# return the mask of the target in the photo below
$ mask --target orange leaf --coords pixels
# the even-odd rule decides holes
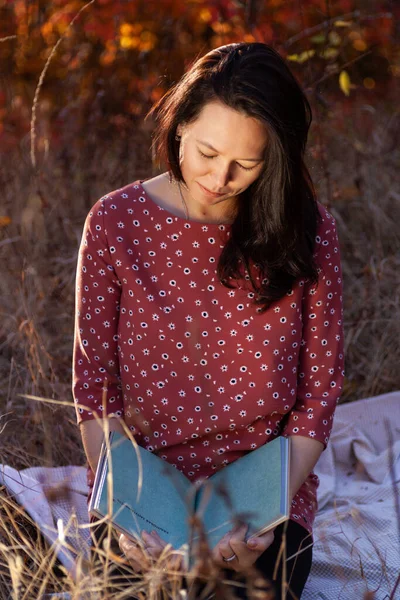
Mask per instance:
[[[12,222],[11,218],[7,216],[0,216],[0,227],[4,227],[8,225]]]

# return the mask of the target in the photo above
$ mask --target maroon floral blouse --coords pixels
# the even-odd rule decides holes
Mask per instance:
[[[332,427],[334,411],[341,392],[343,377],[342,280],[339,248],[334,218],[319,204],[322,221],[316,236],[315,256],[319,269],[319,280],[316,286],[299,279],[291,291],[262,314],[254,304],[247,274],[238,288],[229,290],[219,282],[216,272],[219,254],[230,234],[230,225],[190,221],[173,215],[150,198],[138,180],[99,199],[86,217],[77,266],[76,311],[73,362],[73,390],[78,422],[94,418],[94,413],[103,414],[102,398],[106,398],[106,414],[123,417],[139,444],[176,466],[192,481],[210,475],[223,466],[280,435],[309,437],[319,441],[326,447]],[[318,476],[311,472],[293,500],[290,517],[311,532],[317,505]]]

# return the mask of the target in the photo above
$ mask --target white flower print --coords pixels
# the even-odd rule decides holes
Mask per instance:
[[[106,388],[114,414],[124,418],[131,431],[152,451],[163,449],[162,458],[172,463],[191,479],[208,476],[237,456],[282,433],[283,417],[287,416],[287,434],[312,437],[327,444],[333,413],[342,386],[343,350],[340,261],[334,221],[321,209],[322,221],[318,226],[320,241],[315,248],[315,261],[319,270],[318,286],[305,281],[295,283],[290,291],[262,314],[254,304],[254,293],[250,294],[246,284],[231,290],[222,285],[217,274],[218,258],[231,229],[217,225],[184,221],[159,208],[144,192],[140,183],[136,182],[106,196],[92,209],[83,231],[77,284],[79,290],[74,370],[75,402],[88,406],[89,411],[76,411],[80,420],[91,417],[100,407],[98,389]],[[296,518],[310,530],[315,512],[315,481],[309,477],[296,495]],[[149,431],[139,431],[145,421]],[[310,365],[318,367],[318,376]]]

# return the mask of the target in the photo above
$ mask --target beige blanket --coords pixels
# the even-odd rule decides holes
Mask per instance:
[[[319,492],[319,509],[314,530],[313,567],[301,600],[361,600],[367,590],[375,592],[374,600],[400,599],[400,584],[392,595],[400,569],[400,514],[395,512],[400,493],[400,391],[337,406],[331,440],[315,468],[321,480]],[[49,542],[55,545],[60,561],[75,576],[76,557],[81,553],[87,553],[89,536],[87,527],[86,480],[86,468],[75,466],[51,468],[34,467],[19,472],[6,465],[0,465],[0,483],[4,484],[36,522]],[[66,492],[64,482],[68,482]]]

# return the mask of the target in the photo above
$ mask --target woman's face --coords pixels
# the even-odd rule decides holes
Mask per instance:
[[[197,120],[187,125],[178,126],[177,133],[181,135],[180,152],[180,165],[182,174],[188,189],[187,200],[191,217],[220,216],[227,213],[236,203],[237,197],[259,177],[264,166],[264,152],[267,142],[267,133],[265,127],[257,120],[230,108],[218,101],[205,104]],[[219,196],[211,196],[206,190],[220,194]]]

